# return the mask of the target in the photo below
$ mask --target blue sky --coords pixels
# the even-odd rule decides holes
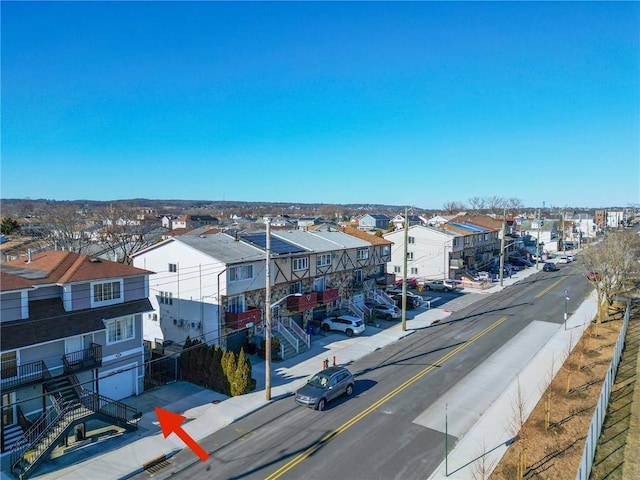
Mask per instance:
[[[132,198],[262,201],[308,203],[378,203],[433,208],[475,196],[520,197],[526,206],[623,206],[640,201],[640,3],[636,2],[442,2],[280,2],[138,2],[1,2],[2,198],[96,199],[101,200]]]

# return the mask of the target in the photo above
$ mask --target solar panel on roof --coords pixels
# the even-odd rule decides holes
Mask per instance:
[[[271,236],[270,248],[271,252],[277,254],[288,254],[305,252],[306,250],[300,247],[285,241],[279,238]],[[249,234],[245,235],[241,235],[240,238],[245,241],[266,250],[266,234]]]

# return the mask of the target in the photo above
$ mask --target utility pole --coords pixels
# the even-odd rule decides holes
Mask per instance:
[[[536,270],[539,270],[539,259],[541,254],[540,249],[540,238],[541,216],[541,212],[542,211],[538,210],[537,219],[537,232],[536,253]]]
[[[409,208],[405,207],[405,212],[404,239],[404,256],[403,271],[402,294],[402,331],[406,331],[406,300],[407,278],[407,266],[408,244],[408,209]]]
[[[506,209],[504,209],[503,212],[502,235],[501,242],[500,257],[499,272],[500,286],[503,287],[503,274],[505,259],[504,260],[505,252],[506,216]]]
[[[265,251],[266,257],[265,274],[266,278],[265,293],[265,393],[267,401],[271,400],[271,298],[270,275],[270,230],[271,220],[270,216],[265,218],[266,228],[266,236]]]

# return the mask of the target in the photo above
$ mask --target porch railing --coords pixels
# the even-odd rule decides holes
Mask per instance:
[[[98,368],[102,366],[102,346],[92,342],[88,348],[83,350],[68,353],[62,357],[64,368],[64,373],[66,374],[89,369]]]
[[[3,362],[1,368],[0,384],[3,390],[6,390],[34,382],[41,382],[45,377],[46,366],[42,360],[17,365],[13,362]]]

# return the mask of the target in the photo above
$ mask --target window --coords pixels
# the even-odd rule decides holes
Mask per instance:
[[[317,256],[317,267],[330,266],[332,262],[332,258],[331,254],[321,254]]]
[[[245,311],[245,299],[244,295],[235,296],[229,297],[227,304],[227,311],[233,313],[241,313]]]
[[[407,252],[407,260],[414,260],[414,252]]]
[[[413,275],[417,275],[418,273],[418,268],[414,267],[412,267],[411,270],[411,274]]]
[[[121,281],[114,281],[116,282],[94,283],[93,286],[93,302],[106,302],[121,299]]]
[[[409,243],[407,244],[415,244],[415,238],[416,237],[408,236],[407,242]]]
[[[173,273],[177,272],[177,264],[173,263],[169,263],[168,266],[168,270]]]
[[[382,255],[385,256],[390,255],[390,247],[389,245],[385,245],[383,246],[382,247]]]
[[[160,301],[159,299],[160,304],[172,305],[173,303],[173,296],[171,292],[168,292],[160,291]]]
[[[357,259],[360,260],[364,260],[369,258],[369,249],[367,248],[361,248],[363,249],[358,249],[357,254]]]
[[[2,378],[8,378],[13,377],[17,375],[17,351],[9,351],[1,354],[1,366]]]
[[[235,282],[254,278],[253,277],[253,265],[242,265],[244,266],[231,267],[229,270],[229,282]]]
[[[289,285],[289,294],[293,294],[302,293],[302,283],[300,282],[294,282]]]
[[[484,234],[484,241],[488,241],[489,239],[489,234]]]
[[[309,258],[307,257],[301,257],[299,258],[294,258],[293,261],[293,270],[296,271],[305,270],[309,268]]]
[[[394,266],[394,273],[401,273],[401,267],[399,266]]]
[[[354,273],[354,281],[357,283],[359,283],[363,281],[363,279],[362,270],[355,270]]]
[[[110,344],[124,341],[135,338],[134,325],[134,317],[131,316],[121,318],[107,321],[105,323],[107,335],[107,344]]]
[[[325,277],[318,277],[314,279],[314,291],[318,292],[322,292],[325,291],[325,287],[326,285],[325,281]]]

